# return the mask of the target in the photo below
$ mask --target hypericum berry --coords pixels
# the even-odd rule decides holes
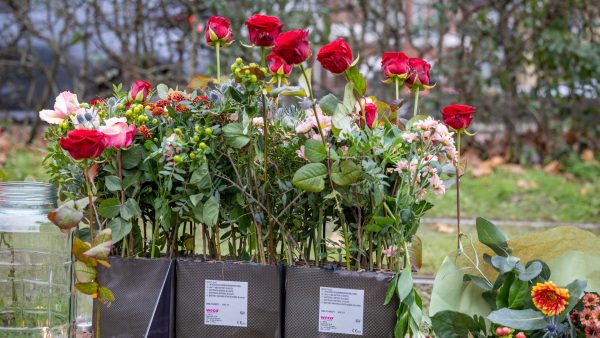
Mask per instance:
[[[152,122],[152,124],[157,125],[158,124],[158,120],[157,119],[153,119]]]
[[[213,131],[213,129],[212,128],[208,128],[208,127],[204,129],[204,133],[208,136],[212,135]]]
[[[148,140],[152,139],[152,135],[150,131],[149,130],[146,125],[142,125],[138,128],[140,135],[141,135],[147,140]]]
[[[193,137],[193,140],[194,142],[198,142],[200,140],[199,135],[198,137],[197,135]]]
[[[196,154],[193,152],[192,151],[189,155],[189,156],[191,159],[195,159],[196,158]]]
[[[180,163],[182,161],[182,157],[178,155],[175,155],[173,158],[173,159],[176,163]]]
[[[204,150],[208,147],[207,146],[204,142],[200,142],[199,145],[198,144],[200,150]]]
[[[183,134],[182,130],[179,128],[175,128],[174,130],[175,134],[176,134],[180,136],[184,135]]]
[[[238,57],[237,59],[236,57],[236,63],[240,65],[244,63],[243,62],[242,58]]]
[[[252,75],[251,78],[250,77],[252,83],[256,83],[258,80],[256,75]]]

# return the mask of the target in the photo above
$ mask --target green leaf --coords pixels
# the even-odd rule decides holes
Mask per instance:
[[[578,279],[570,283],[566,287],[569,291],[569,302],[564,311],[559,315],[558,322],[562,322],[566,317],[573,309],[577,304],[582,296],[587,286],[587,281]]]
[[[158,84],[156,88],[157,89],[157,93],[160,99],[164,100],[167,98],[168,88],[166,85],[161,83],[162,84]]]
[[[514,279],[509,289],[508,306],[511,309],[522,309],[529,294],[529,283],[518,279]]]
[[[110,221],[107,226],[112,232],[112,239],[114,243],[118,242],[130,233],[132,229],[132,223],[120,217],[116,217]]]
[[[477,333],[479,330],[478,324],[474,320],[474,319],[465,314],[452,311],[439,311],[431,319],[433,329],[438,337],[451,338],[463,338],[468,337],[470,333]]]
[[[348,78],[353,84],[358,96],[362,96],[365,94],[366,90],[366,81],[356,66],[350,66],[346,72],[346,75]]]
[[[346,109],[346,113],[353,112],[354,112],[355,108],[356,99],[354,93],[354,85],[352,82],[348,82],[345,86],[344,92],[343,105]]]
[[[360,178],[362,171],[362,167],[356,164],[351,160],[344,160],[340,164],[334,163],[332,170],[331,178],[337,185],[344,186],[349,185],[356,182]]]
[[[77,283],[75,284],[75,288],[84,294],[91,295],[97,293],[98,289],[98,284],[95,282],[91,282],[87,283]]]
[[[392,300],[394,295],[397,288],[398,276],[400,275],[397,273],[395,273],[388,286],[384,303],[384,305],[388,305],[391,301]]]
[[[394,330],[394,337],[397,338],[403,338],[406,336],[408,329],[409,316],[409,312],[405,304],[401,304],[401,305],[396,312],[397,319],[396,324]]]
[[[510,252],[508,248],[508,238],[492,223],[484,218],[478,217],[476,220],[476,225],[478,237],[479,241],[489,247],[495,252],[499,255],[503,256],[507,256]]]
[[[308,96],[311,79],[312,72],[312,68],[308,68],[304,70],[306,77],[305,79],[304,75],[300,76],[298,80],[298,83],[302,89],[303,89],[307,96]]]
[[[115,301],[116,298],[111,290],[103,286],[100,286],[98,289],[98,298],[103,301],[111,303]]]
[[[305,156],[312,162],[316,163],[321,162],[326,159],[327,151],[325,146],[321,141],[310,139],[305,142],[304,146],[305,152]]]
[[[320,100],[319,101],[319,105],[324,113],[325,113],[332,116],[336,111],[339,101],[336,96],[330,93],[325,96]]]
[[[105,185],[108,190],[112,192],[120,191],[122,187],[120,178],[116,176],[107,176],[105,179]]]
[[[76,261],[73,265],[77,282],[80,283],[88,283],[93,281],[96,277],[96,269],[93,267],[89,266],[83,262],[81,261]]]
[[[205,161],[204,163],[202,163],[200,167],[193,172],[191,177],[190,180],[190,184],[194,184],[195,185],[200,189],[204,190],[205,189],[209,189],[211,181],[210,180],[210,174],[209,170],[208,165]]]
[[[273,89],[269,94],[269,96],[274,97],[279,96],[277,95],[288,96],[307,97],[308,95],[307,93],[302,87],[298,86],[281,86],[281,87]]]
[[[211,196],[206,202],[203,207],[203,222],[209,226],[213,226],[217,223],[219,214],[219,204],[217,200],[214,196]]]
[[[498,294],[496,298],[496,304],[497,308],[507,308],[509,304],[509,299],[510,287],[514,281],[515,277],[514,273],[508,273],[505,278],[501,288],[499,289]],[[497,277],[500,278],[502,277]]]
[[[512,256],[505,257],[501,256],[492,256],[491,259],[492,266],[494,267],[502,274],[509,272],[516,268],[518,263],[519,263],[519,258]]]
[[[137,201],[133,198],[129,198],[125,203],[125,204],[120,207],[120,215],[123,219],[128,220],[132,218],[133,217],[137,217],[141,216],[141,211]]]
[[[486,317],[491,321],[496,324],[513,328],[513,329],[530,331],[531,330],[540,330],[546,327],[548,323],[542,313],[538,311],[530,309],[520,310],[513,310],[511,309],[503,308],[492,312]]]
[[[543,268],[543,266],[541,262],[537,261],[533,261],[528,263],[526,267],[525,271],[519,273],[518,278],[522,281],[529,281],[537,277],[542,272]]]
[[[240,123],[231,123],[222,128],[223,133],[226,143],[232,147],[238,149],[245,147],[249,143],[250,139],[244,132],[244,126]]]
[[[140,145],[135,145],[129,149],[122,151],[122,167],[125,169],[132,169],[136,167],[141,161],[144,154],[144,148]]]
[[[398,295],[399,300],[402,301],[411,293],[413,286],[413,282],[412,273],[410,268],[405,268],[400,275],[398,279],[397,289]]]
[[[470,281],[474,283],[476,285],[484,290],[491,290],[493,289],[493,285],[483,277],[472,275],[466,274],[462,277],[464,281]]]
[[[324,188],[324,179],[327,174],[327,169],[325,165],[321,163],[310,163],[305,165],[296,171],[293,177],[292,181],[293,185],[300,189],[310,192],[321,192]]]
[[[190,201],[195,208],[201,200],[204,196],[204,194],[200,193],[199,194],[191,195],[190,196]]]
[[[107,218],[112,218],[116,217],[119,213],[120,209],[119,200],[116,198],[110,198],[104,200],[100,202],[100,204],[98,208],[98,212],[102,217]]]

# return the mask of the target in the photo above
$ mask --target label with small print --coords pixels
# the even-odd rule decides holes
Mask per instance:
[[[319,324],[319,332],[330,333],[337,333],[355,335],[363,335],[363,329],[364,295],[364,290],[324,287],[320,287]]]
[[[205,280],[204,319],[204,325],[210,325],[233,326],[240,327],[247,327],[248,289],[248,282],[213,280]]]

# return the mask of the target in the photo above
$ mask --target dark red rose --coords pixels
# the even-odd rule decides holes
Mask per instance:
[[[293,66],[286,63],[282,58],[275,54],[271,53],[266,58],[268,62],[268,66],[270,73],[274,75],[279,75],[288,76],[292,73]]]
[[[151,84],[145,81],[141,80],[135,80],[130,92],[130,98],[135,101],[140,101],[142,102],[146,100],[149,92],[151,88]]]
[[[431,65],[423,59],[417,58],[410,58],[409,61],[410,68],[410,72],[406,82],[411,89],[414,87],[422,90],[431,88],[430,83],[430,69]]]
[[[382,56],[381,65],[385,78],[390,78],[394,76],[398,76],[402,79],[406,79],[408,77],[410,69],[409,63],[409,59],[404,53],[400,52],[385,52]]]
[[[89,158],[91,159],[96,158],[101,155],[106,146],[104,133],[95,130],[79,129],[68,132],[66,139],[65,137],[61,137],[59,141],[60,146],[70,154],[73,159],[77,160]]]
[[[323,46],[319,51],[317,55],[317,59],[325,69],[335,74],[339,74],[342,73],[348,69],[352,63],[353,59],[352,51],[348,43],[343,38],[339,38],[336,40]]]
[[[366,123],[369,128],[373,128],[374,122],[377,116],[377,107],[375,103],[371,102],[364,104],[365,119]],[[362,110],[360,114],[361,115],[361,119],[360,124],[362,127]]]
[[[308,39],[308,30],[293,30],[281,34],[275,39],[275,43],[272,52],[282,58],[287,64],[292,65],[300,64],[309,58],[311,54],[310,45]]]
[[[205,36],[206,41],[208,45],[215,46],[217,42],[221,46],[225,46],[229,44],[233,35],[230,24],[230,20],[226,18],[218,16],[212,16],[208,21],[206,25]]]
[[[88,103],[92,106],[94,106],[98,104],[105,104],[105,100],[102,98],[98,97],[94,99]]]
[[[255,14],[251,16],[244,22],[248,29],[249,35],[249,40],[256,46],[268,47],[273,46],[275,40],[279,35],[283,28],[283,24],[281,24],[280,19],[274,16],[270,16],[258,14]]]
[[[444,123],[448,126],[456,130],[467,128],[470,124],[472,120],[472,114],[476,112],[476,108],[472,106],[460,104],[453,104],[442,108],[441,113]]]

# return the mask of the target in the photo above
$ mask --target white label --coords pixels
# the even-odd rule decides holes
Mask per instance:
[[[363,331],[364,292],[364,290],[323,287],[320,287],[319,325],[319,332],[324,332],[357,335],[362,335]]]
[[[204,325],[210,325],[233,326],[240,327],[247,327],[248,282],[213,280],[205,280]]]

